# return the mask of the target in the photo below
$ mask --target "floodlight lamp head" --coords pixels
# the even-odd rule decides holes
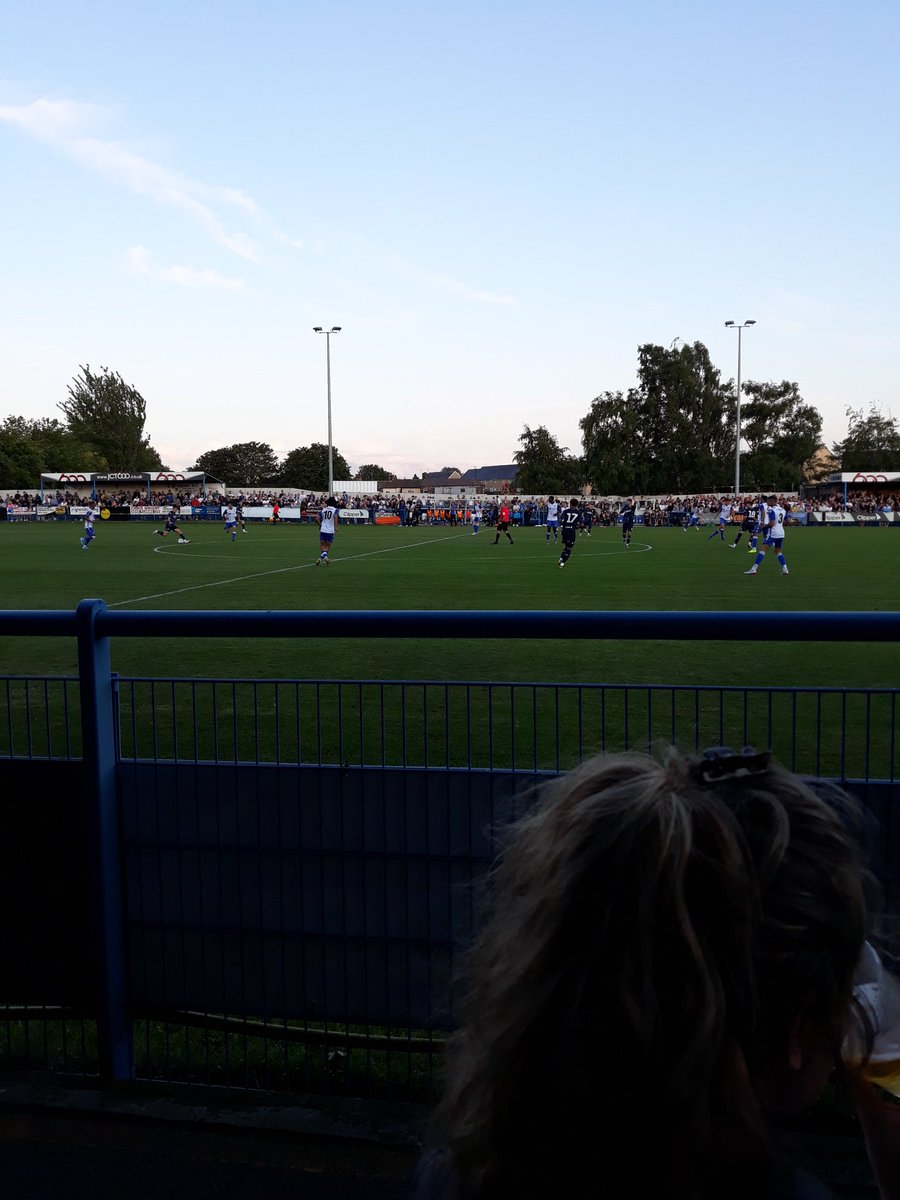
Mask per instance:
[[[724,323],[726,327],[730,327],[734,326],[735,322],[733,320],[729,320]]]
[[[335,333],[341,331],[341,327],[333,327],[331,331],[331,332]]]
[[[322,327],[313,327],[313,331],[319,333],[323,332]]]
[[[755,320],[749,319],[744,321],[746,326],[751,326],[756,324],[757,322]]]

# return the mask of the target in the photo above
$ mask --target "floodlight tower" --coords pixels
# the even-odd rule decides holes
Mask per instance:
[[[735,481],[734,485],[735,503],[737,505],[740,492],[740,452],[741,430],[741,341],[743,329],[756,325],[756,320],[748,319],[738,325],[732,320],[726,321],[724,326],[737,330],[738,334],[736,407],[736,438],[735,461]]]
[[[331,390],[330,345],[330,336],[341,331],[341,327],[334,326],[329,331],[319,327],[313,327],[315,333],[326,335],[327,385],[327,425],[328,447],[328,493],[331,497],[334,492],[333,469],[332,407]]]

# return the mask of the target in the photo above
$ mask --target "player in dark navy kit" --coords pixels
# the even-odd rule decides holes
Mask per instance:
[[[180,528],[178,523],[179,517],[179,509],[177,505],[173,505],[172,509],[167,516],[164,530],[154,530],[154,534],[165,538],[171,533],[176,533],[178,536],[178,544],[189,544],[189,541]]]
[[[581,526],[582,518],[577,498],[572,498],[568,507],[563,510],[559,519],[563,548],[559,561],[559,567],[562,568],[566,565],[576,541],[577,534]]]
[[[758,528],[758,507],[746,502],[741,504],[735,515],[741,518],[740,528],[734,539],[733,543],[729,544],[730,548],[736,548],[743,534],[747,533],[752,542]],[[755,550],[755,545],[750,547]]]
[[[636,507],[633,499],[629,499],[624,503],[620,512],[620,516],[622,528],[622,537],[625,548],[629,548],[631,543],[631,538],[635,520],[635,513]]]

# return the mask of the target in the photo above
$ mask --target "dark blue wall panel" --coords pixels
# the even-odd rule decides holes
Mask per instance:
[[[445,770],[127,763],[120,768],[131,979],[135,1005],[259,1016],[425,1027],[440,1019],[447,1002],[455,953],[471,931],[478,883],[494,854],[494,831],[514,813],[536,781],[535,775]]]

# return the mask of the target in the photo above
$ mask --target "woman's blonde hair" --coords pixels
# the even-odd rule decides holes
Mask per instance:
[[[493,913],[469,955],[462,1026],[450,1043],[446,1087],[436,1123],[463,1196],[574,1194],[577,1182],[590,1178],[590,1192],[679,1197],[757,1194],[771,1162],[766,1119],[797,1019],[838,1043],[848,1011],[854,967],[866,935],[865,872],[857,844],[836,806],[763,756],[711,770],[671,748],[662,759],[632,754],[596,758],[550,786],[532,813],[518,823],[493,880]],[[625,1172],[629,1187],[604,1186]]]

